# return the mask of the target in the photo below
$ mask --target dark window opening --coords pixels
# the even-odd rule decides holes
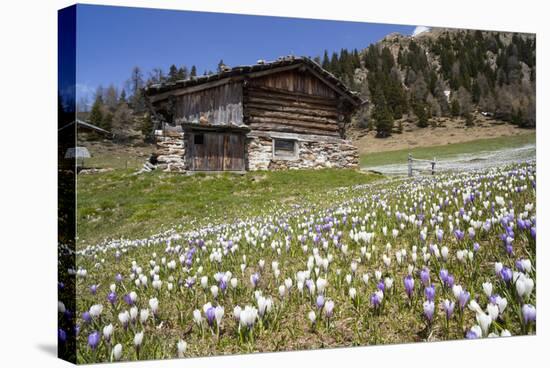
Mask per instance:
[[[196,145],[200,145],[204,144],[204,135],[202,134],[195,134],[194,137],[194,144]]]
[[[295,142],[294,140],[282,139],[275,139],[274,142],[274,154],[277,156],[287,156],[294,155],[295,151]]]

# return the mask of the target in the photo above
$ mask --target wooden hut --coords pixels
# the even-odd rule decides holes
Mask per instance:
[[[158,147],[154,162],[159,168],[170,171],[232,171],[335,167],[356,167],[358,163],[358,151],[346,138],[346,131],[353,113],[363,102],[357,95],[346,88],[344,84],[309,58],[297,57],[284,57],[272,62],[259,62],[255,65],[227,68],[216,74],[149,86],[145,92],[154,121]]]

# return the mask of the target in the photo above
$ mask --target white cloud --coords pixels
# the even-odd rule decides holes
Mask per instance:
[[[426,32],[430,30],[430,28],[425,26],[417,26],[414,30],[412,34],[413,37],[418,35],[424,32]]]

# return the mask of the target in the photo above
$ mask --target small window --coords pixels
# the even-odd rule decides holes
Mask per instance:
[[[295,142],[294,140],[282,139],[274,139],[274,155],[277,156],[294,156],[295,154]]]
[[[200,145],[204,144],[204,135],[202,134],[195,134],[194,137],[194,144],[196,145]]]

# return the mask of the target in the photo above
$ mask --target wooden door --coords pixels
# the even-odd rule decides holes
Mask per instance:
[[[245,137],[241,134],[237,134],[213,132],[194,132],[189,134],[187,156],[190,170],[197,171],[220,171],[224,170],[231,171],[242,171],[245,169],[244,160],[244,149]]]
[[[244,161],[245,139],[244,135],[240,134],[228,134],[224,136],[224,161],[223,159],[224,170],[231,171],[244,171],[245,169]]]

